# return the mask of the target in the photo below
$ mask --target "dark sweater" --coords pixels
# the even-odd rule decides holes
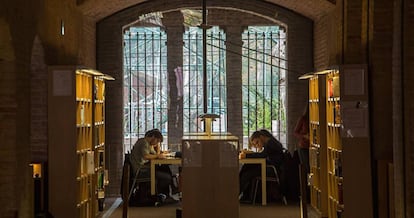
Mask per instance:
[[[283,151],[284,149],[282,145],[279,141],[272,137],[268,141],[263,147],[263,151],[261,152],[248,153],[246,154],[246,158],[266,158],[267,163],[272,165],[279,166],[283,163]]]

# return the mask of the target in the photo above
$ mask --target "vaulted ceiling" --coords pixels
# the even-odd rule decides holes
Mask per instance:
[[[138,4],[151,1],[156,1],[158,5],[166,5],[180,3],[180,6],[190,2],[193,4],[197,1],[191,0],[183,0],[179,1],[169,0],[147,0],[149,1],[141,0],[78,0],[78,5],[79,9],[83,12],[83,14],[89,17],[96,22],[119,11]],[[267,0],[267,2],[279,5],[311,19],[314,20],[323,15],[327,12],[333,9],[335,5],[334,0],[271,0]],[[249,0],[239,0],[242,2],[249,2]],[[198,0],[200,3],[200,8],[202,4],[202,0]],[[208,0],[206,0],[207,8],[209,5]]]

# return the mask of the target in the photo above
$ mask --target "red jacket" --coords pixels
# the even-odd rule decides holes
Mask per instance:
[[[309,123],[308,119],[304,116],[301,116],[297,123],[295,128],[294,131],[294,135],[298,138],[299,138],[298,146],[302,148],[309,148]]]

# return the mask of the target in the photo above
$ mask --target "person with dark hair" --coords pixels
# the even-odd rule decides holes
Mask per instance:
[[[130,155],[130,161],[132,169],[134,173],[133,177],[136,177],[136,173],[139,169],[138,179],[139,178],[149,177],[150,173],[150,169],[149,165],[151,159],[165,158],[165,155],[161,151],[160,143],[164,140],[161,132],[157,129],[153,129],[146,132],[144,138],[139,138],[134,145]],[[170,187],[172,184],[172,173],[168,165],[160,165],[156,167],[156,178],[157,190],[158,194],[164,194],[169,197],[170,191]]]
[[[258,152],[247,152],[243,150],[239,155],[239,159],[250,158],[266,158],[266,163],[275,166],[278,172],[279,176],[281,175],[281,168],[283,163],[284,157],[284,149],[282,145],[268,130],[262,129],[263,130],[256,131],[252,134],[249,140],[251,145],[259,150]],[[257,177],[261,175],[260,164],[245,164],[240,171],[239,175],[240,187],[240,192],[239,199],[248,199],[252,196],[248,196],[250,192],[249,189],[252,180]],[[272,173],[271,171],[266,173]]]

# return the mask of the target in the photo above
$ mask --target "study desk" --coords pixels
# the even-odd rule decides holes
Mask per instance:
[[[156,182],[155,173],[155,168],[156,164],[166,164],[181,165],[181,158],[167,158],[163,159],[153,159],[149,162],[151,162],[150,168],[151,184],[151,195],[155,195],[156,194],[155,189],[155,180]]]
[[[239,164],[260,164],[261,166],[261,177],[262,195],[262,205],[266,205],[267,204],[266,187],[266,159],[264,158],[245,158],[243,159],[239,159]]]
[[[182,163],[181,158],[168,158],[164,159],[155,159],[151,160],[150,174],[151,176],[151,195],[155,195],[155,180],[156,182],[155,175],[155,168],[156,164],[166,164],[181,165]],[[239,160],[239,164],[260,164],[261,166],[261,178],[262,176],[261,183],[262,193],[267,193],[266,190],[266,159],[264,158],[245,158]],[[266,194],[262,194],[262,205],[266,205],[267,203]]]

